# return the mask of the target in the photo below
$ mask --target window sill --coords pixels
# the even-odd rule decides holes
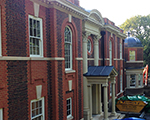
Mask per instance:
[[[77,71],[73,70],[65,70],[65,73],[75,73]]]
[[[68,118],[67,116],[67,120],[72,120],[73,118],[73,116],[69,116]]]

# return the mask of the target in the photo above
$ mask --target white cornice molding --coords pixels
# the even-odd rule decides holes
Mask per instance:
[[[0,60],[65,60],[65,58],[61,57],[55,57],[51,58],[45,57],[20,57],[6,56],[2,56],[1,55]]]
[[[29,0],[31,1],[39,3],[39,4],[49,8],[55,8],[61,10],[66,10],[67,12],[68,14],[68,12],[71,13],[76,14],[79,18],[79,16],[83,18],[88,16],[89,13],[83,9],[83,8],[72,3],[66,0]]]

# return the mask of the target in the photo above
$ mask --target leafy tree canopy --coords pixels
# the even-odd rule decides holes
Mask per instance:
[[[134,36],[138,38],[142,43],[144,47],[144,67],[147,63],[149,65],[149,69],[150,67],[150,15],[144,16],[139,15],[137,16],[131,17],[131,18],[126,20],[121,26],[120,24],[120,28],[123,29],[125,34],[127,34],[129,31],[131,34],[131,36]],[[149,70],[150,73],[150,69]]]

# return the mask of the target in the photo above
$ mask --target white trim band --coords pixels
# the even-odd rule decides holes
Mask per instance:
[[[46,57],[48,58],[44,57],[18,57],[6,56],[2,56],[4,57],[0,57],[0,60],[65,60],[65,58],[61,57],[56,57],[50,58]]]

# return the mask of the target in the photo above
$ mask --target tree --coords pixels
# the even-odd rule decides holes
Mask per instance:
[[[124,33],[130,32],[132,37],[133,36],[134,36],[141,40],[142,43],[144,47],[144,55],[143,53],[144,59],[144,65],[145,67],[147,63],[150,66],[150,15],[144,16],[139,15],[137,16],[131,17],[131,18],[126,20],[121,26],[120,24],[120,28],[124,30]],[[149,68],[149,73],[150,71],[150,67]]]

